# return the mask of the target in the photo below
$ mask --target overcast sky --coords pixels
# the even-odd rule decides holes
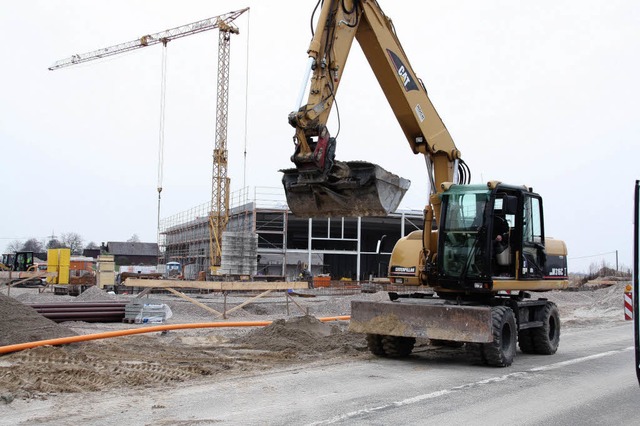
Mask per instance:
[[[266,1],[112,1],[26,0],[3,3],[0,15],[0,85],[0,124],[2,204],[0,211],[0,250],[15,239],[37,238],[44,241],[53,233],[78,232],[87,242],[122,241],[136,234],[144,241],[156,242],[158,145],[160,100],[161,46],[153,46],[108,59],[54,71],[46,70],[54,61],[249,6],[252,10],[235,21],[242,33],[232,38],[228,146],[231,189],[281,186],[279,169],[291,167],[293,129],[287,123],[287,115],[294,109],[311,36],[309,20],[316,0]],[[634,181],[640,177],[640,54],[640,2],[628,0],[450,1],[380,1],[381,7],[392,19],[407,55],[472,171],[473,183],[491,180],[530,185],[544,197],[546,234],[567,241],[570,271],[587,270],[590,264],[604,260],[613,265],[617,249],[621,265],[632,266],[632,213]],[[212,31],[170,42],[168,58],[162,218],[210,201],[215,119],[218,33]],[[358,45],[354,44],[338,94],[341,127],[336,158],[343,160],[368,160],[413,181],[401,208],[422,209],[425,203],[426,175],[423,158],[413,155]],[[335,135],[337,126],[334,114],[329,129]]]

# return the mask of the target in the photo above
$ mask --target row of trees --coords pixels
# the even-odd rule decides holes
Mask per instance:
[[[589,267],[589,271],[586,276],[587,280],[591,280],[600,277],[618,277],[629,278],[632,276],[632,272],[631,268],[624,265],[618,266],[610,264],[604,260],[603,261],[591,263]]]
[[[84,249],[100,249],[99,245],[92,241],[85,246],[83,237],[77,233],[73,232],[61,234],[60,238],[54,237],[47,241],[45,240],[42,241],[35,238],[31,238],[25,241],[15,240],[7,245],[6,250],[7,253],[14,253],[20,251],[31,251],[37,253],[45,252],[47,249],[64,248],[70,248],[72,255],[81,255]],[[140,238],[135,234],[126,242],[139,242]]]

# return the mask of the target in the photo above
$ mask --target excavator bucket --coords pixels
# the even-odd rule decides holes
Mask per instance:
[[[281,170],[284,174],[282,180],[286,195],[288,206],[294,215],[302,217],[346,217],[369,216],[385,216],[396,210],[410,185],[410,181],[393,174],[374,164],[366,162],[336,162],[327,176],[319,178],[315,175],[294,169]]]

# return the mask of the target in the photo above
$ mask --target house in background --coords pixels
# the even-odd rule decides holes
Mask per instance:
[[[151,266],[156,267],[158,262],[158,243],[131,242],[107,242],[106,247],[106,252],[111,255],[113,255],[117,272],[120,266],[128,266],[132,265],[141,266]]]

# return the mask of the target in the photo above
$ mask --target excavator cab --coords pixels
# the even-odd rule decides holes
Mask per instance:
[[[14,260],[13,269],[15,271],[28,271],[34,264],[34,252],[28,251],[24,251],[22,252],[16,252]]]
[[[566,278],[566,248],[563,243],[545,237],[541,197],[526,188],[491,182],[487,185],[453,185],[442,194],[442,211],[438,239],[437,274],[431,277],[436,282],[435,287],[451,292],[493,292],[508,284],[513,288],[515,281],[530,281],[529,286],[534,285],[533,281],[556,280]]]
[[[478,283],[483,288],[485,284],[490,283],[490,268],[487,208],[490,200],[490,191],[484,186],[461,186],[455,185],[442,194],[442,208],[441,225],[439,229],[438,272],[436,278],[438,285],[452,290],[457,289],[466,289],[468,282]]]

